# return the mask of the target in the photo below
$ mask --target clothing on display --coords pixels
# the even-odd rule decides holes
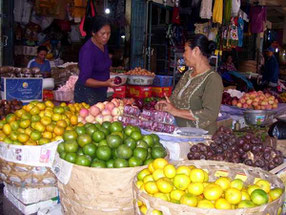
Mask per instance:
[[[200,17],[203,19],[211,19],[212,15],[212,8],[213,0],[202,0],[201,5],[200,13]]]
[[[224,0],[224,23],[227,24],[230,22],[231,18],[232,4],[232,0]]]
[[[237,20],[238,32],[238,47],[242,47],[243,45],[243,37],[244,21],[243,19],[240,15]]]
[[[255,7],[251,7],[249,16],[250,18],[251,28],[251,33],[257,33],[264,32],[264,26],[266,22],[266,8],[262,6],[253,6]]]
[[[223,12],[223,0],[215,0],[215,2],[213,10],[213,21],[214,23],[218,23],[222,24]]]

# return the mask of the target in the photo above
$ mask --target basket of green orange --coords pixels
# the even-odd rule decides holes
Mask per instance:
[[[176,165],[171,164],[163,159],[157,159],[148,165],[148,168],[141,170],[135,178],[133,182],[136,214],[169,215],[173,214],[180,215],[227,215],[231,214],[238,215],[242,214],[251,215],[281,214],[284,201],[284,184],[277,176],[258,168],[247,166],[243,164],[234,164],[225,162],[213,161],[197,160],[181,162]]]

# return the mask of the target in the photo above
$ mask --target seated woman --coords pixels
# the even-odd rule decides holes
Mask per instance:
[[[243,75],[239,73],[234,64],[232,56],[230,54],[226,56],[226,61],[220,66],[219,71],[223,80],[223,83],[225,87],[229,86],[230,85],[234,85],[238,87],[236,88],[242,91],[247,91],[254,88],[253,84]]]
[[[219,74],[210,66],[208,58],[209,58],[216,47],[215,43],[208,40],[206,36],[199,33],[185,43],[184,59],[186,64],[191,70],[186,71],[178,83],[170,98],[166,98],[166,100],[158,102],[156,105],[156,109],[168,112],[175,116],[177,125],[180,127],[195,127],[204,129],[210,132],[208,134],[213,134],[216,130],[216,122],[219,112],[221,103],[223,88],[222,80]]]
[[[44,77],[50,77],[51,75],[51,68],[50,63],[49,61],[45,59],[48,52],[48,48],[47,50],[46,46],[39,46],[37,49],[37,55],[34,59],[30,60],[27,66],[27,68],[39,68],[41,73],[42,73]]]

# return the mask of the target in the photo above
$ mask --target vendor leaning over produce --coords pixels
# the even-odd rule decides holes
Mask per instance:
[[[117,86],[119,85],[114,84],[114,80],[110,78],[110,72],[111,60],[108,53],[107,44],[109,40],[111,32],[110,22],[106,17],[98,16],[93,18],[92,31],[92,36],[82,47],[79,54],[79,67],[80,71],[78,80],[75,85],[74,98],[75,102],[79,103],[84,102],[88,103],[90,105],[100,102],[107,100],[107,88]]]
[[[213,134],[216,130],[216,121],[219,111],[222,97],[223,87],[222,81],[220,76],[210,65],[208,59],[216,47],[214,42],[208,40],[204,35],[198,34],[186,42],[185,47],[184,57],[186,65],[191,69],[185,73],[178,83],[169,100],[166,96],[166,100],[157,103],[156,108],[157,109],[169,112],[176,117],[176,122],[179,127],[198,127],[209,131],[209,134]]]

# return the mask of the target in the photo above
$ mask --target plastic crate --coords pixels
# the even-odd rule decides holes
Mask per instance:
[[[173,76],[172,76],[156,75],[153,82],[153,86],[166,87],[172,86],[172,84]]]

